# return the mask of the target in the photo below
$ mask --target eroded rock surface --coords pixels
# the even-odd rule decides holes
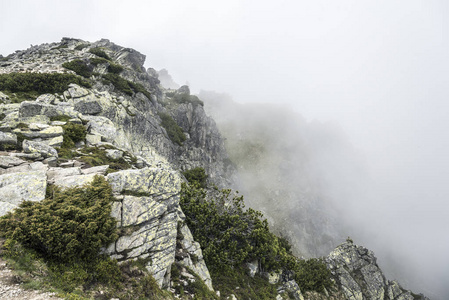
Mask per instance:
[[[377,264],[377,260],[373,252],[361,246],[354,245],[352,241],[349,240],[339,246],[326,257],[326,262],[337,284],[344,293],[347,299],[354,300],[376,299],[395,300],[399,299],[406,300],[411,300],[415,299],[411,292],[404,289],[395,281],[391,281],[386,279],[382,271]],[[418,299],[429,299],[420,294]]]

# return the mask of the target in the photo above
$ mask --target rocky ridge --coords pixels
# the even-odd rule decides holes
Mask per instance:
[[[112,187],[116,200],[113,204],[112,215],[117,219],[121,234],[118,240],[102,251],[121,261],[140,259],[146,261],[146,267],[161,287],[171,288],[170,267],[176,262],[187,267],[199,276],[212,291],[213,284],[199,246],[183,221],[185,217],[179,205],[180,186],[183,179],[180,171],[202,166],[209,176],[209,182],[220,187],[233,186],[235,173],[226,153],[223,140],[213,120],[206,115],[201,102],[191,97],[188,87],[184,86],[176,90],[165,89],[160,85],[155,70],[143,68],[145,56],[132,49],[121,47],[106,40],[90,43],[76,39],[65,38],[59,43],[45,44],[14,53],[0,61],[0,74],[17,72],[58,73],[75,73],[62,66],[68,61],[81,60],[91,69],[92,88],[71,83],[64,92],[43,94],[29,101],[14,103],[16,95],[0,92],[0,146],[6,151],[0,152],[0,215],[4,215],[25,200],[38,201],[44,199],[48,185],[67,187],[79,186],[91,182],[94,176],[104,176]],[[393,281],[387,281],[376,264],[374,255],[366,249],[347,243],[338,247],[325,259],[338,287],[348,299],[418,299]],[[64,157],[56,150],[64,144],[65,126],[75,124],[85,127],[86,139],[74,145],[71,158]],[[135,90],[128,94],[104,79],[112,63],[124,67],[119,76],[130,82],[141,85],[146,92]],[[277,299],[285,299],[281,294],[287,291],[295,299],[304,299],[297,283],[277,274],[261,274],[280,287]],[[168,114],[185,133],[185,140],[181,143],[173,142],[167,129],[162,124],[162,114]],[[93,155],[99,151],[108,158],[110,164],[93,165],[87,158]],[[90,62],[97,56],[89,51],[100,47],[110,59],[95,65]],[[112,169],[112,165],[119,161],[127,168]],[[330,299],[341,299],[339,295],[330,295]]]

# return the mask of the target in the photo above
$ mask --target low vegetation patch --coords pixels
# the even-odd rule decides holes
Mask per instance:
[[[110,58],[105,51],[100,48],[101,47],[95,47],[97,48],[93,48],[89,49],[89,52],[97,56],[105,59],[110,60]]]
[[[109,299],[115,297],[122,299],[170,299],[168,294],[160,290],[152,277],[143,269],[129,262],[119,266],[116,261],[100,253],[100,249],[117,239],[116,221],[111,216],[112,189],[103,177],[97,175],[92,183],[79,188],[71,188],[64,190],[53,187],[49,188],[46,199],[40,202],[25,201],[15,210],[0,218],[0,235],[6,239],[2,250],[2,255],[16,272],[19,280],[24,283],[25,287],[56,291],[59,296],[69,299]]]
[[[146,90],[141,84],[132,82],[123,78],[117,74],[113,72],[112,73],[108,73],[104,75],[103,76],[103,83],[106,84],[111,84],[118,90],[130,96],[131,96],[135,93],[139,92],[144,94],[148,99],[151,99],[151,93]],[[120,69],[115,69],[116,72]],[[118,65],[114,65],[120,67],[122,67]]]
[[[73,83],[89,88],[91,87],[89,82],[79,77],[72,74],[50,73],[9,73],[7,74],[0,74],[0,90],[12,93],[34,93],[38,95],[48,93],[61,93],[68,89],[68,84]]]
[[[182,129],[170,115],[166,113],[160,112],[158,114],[161,119],[161,125],[166,131],[171,141],[181,146],[182,146],[182,144],[186,139],[186,137]]]
[[[210,291],[201,279],[191,270],[186,267],[176,263],[172,264],[171,271],[171,279],[173,283],[172,288],[176,291],[174,292],[182,298],[180,299],[191,299],[193,298],[187,297],[194,295],[193,299],[201,300],[209,300],[220,299],[214,292]],[[193,275],[193,278],[183,276],[184,272]]]
[[[174,101],[181,104],[187,103],[191,103],[194,105],[199,105],[204,106],[204,102],[194,95],[190,95],[183,93],[179,94],[175,94],[174,97]]]
[[[63,63],[62,66],[67,69],[74,71],[76,74],[86,78],[89,78],[92,74],[92,68],[89,67],[85,61],[80,59],[75,59],[77,60],[71,60],[73,61]]]
[[[206,186],[207,175],[206,174],[204,168],[198,167],[196,168],[184,171],[182,173],[189,183],[194,184],[198,184],[201,188],[205,188]]]
[[[86,128],[82,125],[80,124],[68,123],[62,126],[64,131],[63,138],[63,143],[61,147],[61,148],[70,149],[74,148],[76,143],[84,141],[86,137],[87,133]]]
[[[89,44],[81,44],[77,45],[74,49],[79,51],[84,49],[85,48],[89,46]]]
[[[88,164],[88,165],[92,167],[94,166],[109,165],[109,172],[119,171],[120,170],[125,170],[131,168],[131,164],[126,161],[124,157],[121,157],[117,159],[113,159],[107,156],[107,152],[103,147],[85,147],[79,150],[86,155],[79,157],[79,160],[84,162]],[[131,156],[131,159],[136,160],[135,157]]]
[[[261,272],[293,272],[295,280],[303,292],[312,290],[322,292],[331,286],[330,273],[323,261],[318,259],[300,260],[293,256],[290,251],[291,247],[286,239],[278,237],[270,232],[267,222],[261,213],[250,208],[245,210],[243,197],[236,194],[232,194],[231,190],[217,190],[213,199],[206,200],[206,191],[199,186],[197,181],[193,179],[191,184],[182,183],[180,204],[186,216],[186,221],[196,241],[200,242],[204,258],[212,276],[223,282],[222,274],[235,272],[239,273],[245,263],[257,261]],[[231,285],[229,289],[236,289]]]

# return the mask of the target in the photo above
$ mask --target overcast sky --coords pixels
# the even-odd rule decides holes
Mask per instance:
[[[449,90],[449,1],[387,0],[373,0],[245,1],[241,0],[213,1],[122,1],[0,0],[0,54],[4,55],[36,44],[58,41],[64,36],[80,38],[91,42],[105,37],[118,44],[136,49],[147,56],[146,67],[167,68],[179,84],[189,83],[194,92],[203,89],[229,93],[237,102],[260,101],[288,103],[308,120],[337,121],[347,134],[352,144],[362,152],[370,166],[370,171],[377,184],[378,215],[376,221],[389,231],[384,235],[398,243],[400,249],[407,248],[416,265],[415,272],[424,264],[436,270],[430,276],[449,284],[449,274],[444,279],[440,276],[449,266],[449,237],[447,233],[449,222],[449,134]]]

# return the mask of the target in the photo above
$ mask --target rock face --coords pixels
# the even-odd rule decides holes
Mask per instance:
[[[401,288],[396,281],[387,280],[378,266],[373,252],[361,246],[354,245],[352,241],[349,240],[339,246],[326,257],[326,262],[338,286],[344,293],[347,299],[354,300],[376,299],[395,300],[411,300],[416,299],[411,292]],[[420,294],[418,299],[429,299]]]
[[[4,214],[26,200],[37,201],[44,199],[47,183],[65,188],[76,187],[91,182],[95,175],[105,176],[111,185],[116,196],[112,214],[117,219],[121,234],[118,241],[103,250],[120,261],[142,259],[160,286],[168,287],[170,283],[170,271],[177,251],[184,251],[188,256],[184,261],[212,290],[212,282],[199,245],[193,239],[187,226],[177,226],[185,218],[179,206],[180,185],[183,178],[179,171],[202,166],[210,175],[208,180],[220,186],[225,186],[233,170],[223,167],[227,158],[223,142],[213,120],[207,117],[200,103],[181,103],[175,99],[176,90],[172,93],[159,85],[157,72],[143,68],[145,56],[135,50],[118,46],[106,40],[90,43],[81,40],[64,38],[60,43],[45,44],[14,53],[2,62],[0,74],[14,72],[75,73],[63,67],[63,63],[78,59],[88,62],[96,56],[88,50],[100,46],[115,64],[123,68],[117,76],[131,88],[133,92],[124,92],[112,83],[105,82],[103,75],[108,74],[108,62],[91,66],[95,75],[89,79],[93,88],[87,88],[71,83],[62,94],[42,94],[33,101],[23,101],[19,104],[10,104],[11,96],[0,93],[0,148],[15,150],[0,158],[0,214]],[[113,162],[125,161],[131,165],[130,169],[107,174],[108,166],[91,167],[77,157],[70,161],[62,160],[55,148],[60,147],[66,138],[63,126],[68,122],[82,125],[87,131],[86,140],[75,145],[77,155],[83,156],[88,155],[79,151],[88,146],[103,147],[107,158]],[[169,129],[162,126],[160,114],[166,114],[175,121],[188,138],[181,144],[173,143],[168,133]],[[178,93],[189,93],[189,88],[185,86]],[[75,48],[80,45],[87,45],[83,49]],[[181,234],[184,239],[177,243]]]

